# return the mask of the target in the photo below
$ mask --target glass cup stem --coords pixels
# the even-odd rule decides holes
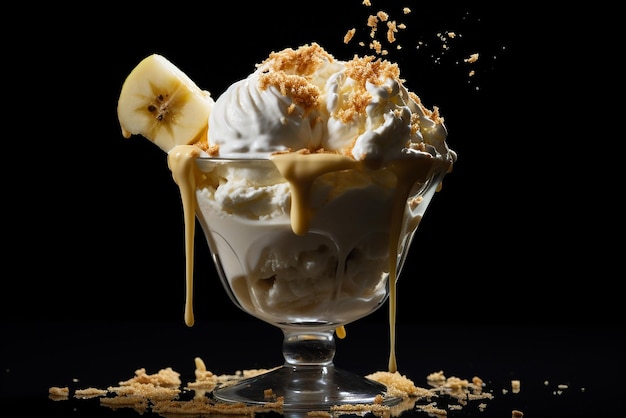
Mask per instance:
[[[283,330],[284,334],[283,347],[283,354],[286,366],[296,367],[301,366],[310,366],[314,365],[321,366],[327,366],[332,364],[335,354],[335,349],[334,331],[325,331],[303,332],[288,330]]]
[[[334,330],[324,331],[312,331],[284,330],[283,353],[285,362],[282,366],[257,376],[247,379],[234,385],[216,389],[214,395],[218,400],[262,405],[273,399],[283,398],[283,411],[311,411],[319,409],[327,410],[334,405],[347,404],[371,404],[379,402],[389,405],[397,403],[400,399],[395,397],[385,397],[386,386],[354,373],[335,367],[333,361],[335,354]]]

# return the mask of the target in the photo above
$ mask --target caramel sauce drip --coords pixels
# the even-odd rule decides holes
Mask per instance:
[[[342,155],[327,153],[308,154],[294,153],[284,153],[271,156],[271,160],[286,180],[291,184],[291,227],[295,234],[302,235],[307,232],[313,215],[309,203],[309,194],[312,184],[317,177],[330,172],[349,169],[363,169],[363,163]],[[416,183],[423,183],[437,164],[445,164],[439,160],[425,156],[421,158],[408,158],[395,161],[385,166],[393,172],[397,178],[392,212],[389,245],[389,310],[390,344],[389,372],[397,372],[397,363],[395,350],[396,306],[396,289],[398,254],[404,216],[409,194]],[[201,151],[193,145],[178,145],[168,155],[168,163],[174,179],[180,189],[184,212],[186,257],[186,288],[185,321],[188,326],[192,326],[194,322],[193,313],[193,249],[195,229],[196,192],[196,179],[200,171],[194,163]],[[339,338],[345,337],[345,329],[342,325],[335,330]]]
[[[272,155],[271,160],[284,178],[290,183],[291,203],[290,219],[293,232],[298,235],[303,235],[308,232],[310,220],[312,215],[309,202],[311,185],[317,177],[330,172],[355,168],[359,164],[354,160],[344,155],[325,153],[308,154],[292,153]]]
[[[195,194],[196,190],[196,177],[198,169],[196,167],[195,160],[200,154],[200,149],[194,146],[186,145],[182,145],[174,148],[168,154],[168,165],[172,173],[174,180],[179,187],[182,201],[185,231],[186,281],[185,322],[190,328],[194,323],[193,300],[193,283],[194,249],[196,198]]]

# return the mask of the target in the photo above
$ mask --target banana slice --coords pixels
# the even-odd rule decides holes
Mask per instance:
[[[199,88],[186,74],[164,57],[158,54],[152,54],[141,61],[131,72],[123,83],[118,102],[117,113],[123,136],[128,139],[133,135],[141,135],[154,143],[167,153],[176,146],[202,142],[206,143],[206,137],[208,129],[208,120],[214,101],[209,92]]]

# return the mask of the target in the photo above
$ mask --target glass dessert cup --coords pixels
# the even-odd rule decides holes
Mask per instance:
[[[357,374],[334,366],[335,333],[344,326],[368,315],[381,307],[395,292],[395,285],[419,222],[446,171],[446,164],[433,164],[435,158],[426,155],[423,173],[407,186],[401,188],[393,170],[334,170],[305,185],[305,203],[295,201],[302,193],[294,193],[296,182],[285,179],[272,160],[242,160],[211,158],[197,158],[195,163],[201,174],[196,182],[196,214],[205,236],[220,279],[232,302],[245,312],[282,330],[284,364],[263,374],[215,390],[213,396],[220,401],[262,405],[282,399],[282,411],[327,410],[336,405],[381,403],[391,405],[400,402],[399,398],[386,396],[386,386]],[[215,203],[217,190],[225,182],[226,172],[250,179],[255,187],[240,193],[249,199],[227,209]],[[286,202],[276,204],[276,185],[291,185]],[[304,219],[305,228],[295,226],[294,218]]]

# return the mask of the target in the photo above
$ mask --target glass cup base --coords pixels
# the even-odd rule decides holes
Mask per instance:
[[[336,368],[333,364],[324,366],[297,366],[285,365],[260,375],[243,380],[235,384],[217,388],[213,393],[214,398],[220,401],[234,403],[240,402],[249,405],[257,405],[261,406],[276,401],[279,397],[283,398],[282,410],[287,412],[328,411],[334,406],[364,404],[379,404],[391,406],[400,402],[401,398],[397,397],[385,396],[387,389],[385,385],[351,372]]]

